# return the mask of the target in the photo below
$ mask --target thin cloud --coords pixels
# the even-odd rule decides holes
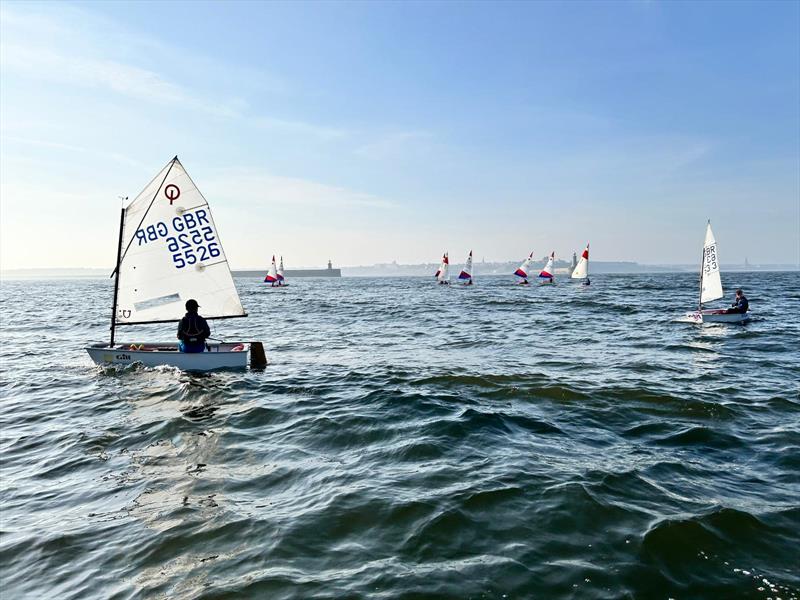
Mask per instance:
[[[241,199],[259,200],[268,203],[294,206],[334,208],[349,208],[366,207],[380,209],[391,209],[397,207],[395,203],[380,197],[365,193],[303,179],[279,176],[252,169],[239,168],[225,170],[206,178],[202,186],[205,194],[209,197],[223,197]]]

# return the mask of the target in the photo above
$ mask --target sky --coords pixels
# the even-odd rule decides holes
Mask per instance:
[[[266,268],[272,254],[284,255],[287,267],[364,264],[437,262],[445,249],[459,262],[471,248],[479,261],[519,260],[531,252],[567,257],[590,241],[594,260],[630,260],[653,264],[699,262],[706,220],[711,218],[723,263],[800,263],[800,2],[399,2],[309,3],[161,2],[15,3],[0,4],[0,264],[1,268],[114,267],[121,195],[133,197],[176,154],[209,202],[230,264],[235,268]]]

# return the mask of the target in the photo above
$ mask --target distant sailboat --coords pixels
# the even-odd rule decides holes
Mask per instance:
[[[527,258],[526,258],[515,272],[514,275],[520,278],[519,283],[521,285],[527,285],[530,271],[530,267],[533,260],[533,252],[531,252]]]
[[[554,282],[553,270],[554,256],[554,252],[551,253],[544,268],[539,272],[538,276],[540,285],[549,284],[553,284]]]
[[[449,278],[449,261],[448,254],[449,253],[445,252],[442,258],[441,264],[438,270],[436,271],[435,276],[439,284],[446,285],[450,283]]]
[[[283,259],[281,255],[280,262],[276,274],[278,282],[278,285],[282,287],[288,285],[285,281],[284,270]]]
[[[245,368],[251,355],[253,366],[264,366],[266,362],[260,342],[206,342],[206,352],[188,353],[179,351],[174,326],[184,316],[185,304],[189,299],[197,299],[206,320],[247,316],[240,300],[208,203],[176,156],[166,164],[137,197],[122,208],[116,263],[109,343],[95,344],[85,349],[97,365],[128,365],[139,363],[148,366],[170,366],[190,371],[202,371],[224,368]],[[172,342],[141,343],[118,343],[115,339],[117,326],[169,322]]]
[[[709,220],[707,225],[701,262],[700,279],[700,293],[698,310],[686,314],[687,320],[697,323],[738,323],[746,321],[751,317],[748,313],[729,312],[725,309],[703,309],[703,304],[709,302],[720,299],[724,296],[721,279],[716,241]]]
[[[270,268],[264,280],[265,283],[270,283],[272,287],[276,287],[279,283],[278,272],[277,270],[275,256],[273,255]]]
[[[589,262],[589,242],[587,245],[580,258],[571,275],[571,279],[583,279],[582,285],[590,285],[588,272]]]
[[[458,277],[460,281],[464,282],[464,285],[473,285],[473,278],[472,274],[473,266],[473,260],[472,251],[470,251],[464,268],[460,273]]]

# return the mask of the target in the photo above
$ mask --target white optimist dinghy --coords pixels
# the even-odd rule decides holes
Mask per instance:
[[[473,260],[472,251],[470,251],[464,268],[459,274],[458,278],[463,284],[467,286],[473,284],[473,278],[472,274],[473,268]]]
[[[549,257],[545,266],[538,274],[539,284],[542,285],[547,285],[554,284],[555,280],[553,274],[554,250]]]
[[[247,317],[239,297],[208,204],[176,156],[158,174],[134,200],[122,208],[112,310],[110,342],[85,348],[97,365],[127,365],[138,363],[148,366],[170,366],[189,371],[203,371],[228,368],[246,368],[251,357],[253,368],[267,365],[261,342],[207,342],[207,352],[185,353],[179,351],[177,341],[159,343],[115,342],[116,326],[169,322],[176,326],[185,313],[185,302],[191,298],[198,300],[205,319]]]
[[[581,257],[571,275],[571,279],[582,279],[581,285],[590,285],[588,272],[589,262],[589,245],[587,242],[587,245],[581,256]]]
[[[703,309],[703,304],[724,297],[720,273],[716,241],[713,234],[709,219],[707,226],[701,264],[700,279],[700,296],[698,310],[686,313],[684,321],[696,323],[741,323],[750,319],[749,313],[737,313],[729,312],[725,309]]]
[[[442,258],[442,262],[438,270],[436,271],[435,276],[439,284],[444,285],[450,285],[449,276],[449,259],[448,254],[449,253],[445,252]]]

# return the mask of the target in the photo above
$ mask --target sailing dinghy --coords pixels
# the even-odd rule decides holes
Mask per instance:
[[[538,276],[540,285],[545,285],[554,284],[553,268],[554,258],[554,252],[551,252],[551,254],[548,258],[547,262],[544,268],[539,272]]]
[[[439,284],[444,285],[450,285],[449,276],[449,261],[448,254],[449,253],[445,252],[442,258],[441,264],[438,270],[436,271],[435,276]]]
[[[270,283],[272,287],[277,287],[275,286],[280,285],[280,281],[277,269],[276,264],[275,256],[273,255],[270,268],[264,280],[265,283]]]
[[[464,268],[459,274],[458,279],[463,282],[463,285],[473,285],[472,269],[473,271],[473,260],[472,251],[470,251]]]
[[[703,304],[724,297],[719,266],[719,258],[717,250],[717,245],[709,220],[707,225],[701,262],[700,279],[700,294],[698,310],[686,313],[686,320],[695,323],[741,323],[750,319],[749,313],[743,313],[729,312],[725,309],[703,309]]]
[[[580,259],[574,269],[571,275],[571,279],[583,279],[582,285],[590,285],[588,272],[589,262],[589,243],[588,243],[582,254]]]
[[[85,349],[97,365],[127,365],[138,363],[148,366],[170,366],[189,371],[204,371],[226,368],[246,368],[251,357],[251,366],[261,367],[267,365],[261,342],[208,342],[206,353],[184,353],[179,351],[177,341],[153,343],[115,341],[116,326],[161,323],[177,323],[184,316],[186,300],[197,299],[207,320],[247,316],[241,302],[208,204],[176,156],[160,171],[134,200],[122,208],[113,295],[110,342],[92,345]]]
[[[276,273],[279,284],[278,282],[279,287],[284,287],[288,285],[285,281],[283,259],[281,255],[279,265]]]
[[[530,271],[530,266],[533,260],[533,252],[531,252],[528,257],[524,260],[520,266],[513,274],[519,278],[519,285],[528,285],[528,278]]]

